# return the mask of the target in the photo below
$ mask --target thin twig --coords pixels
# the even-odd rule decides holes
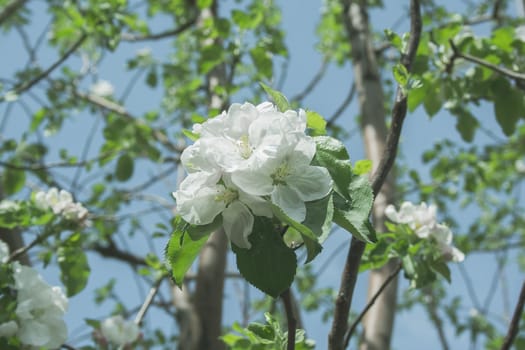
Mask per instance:
[[[158,278],[154,284],[151,288],[145,300],[137,314],[134,321],[135,324],[140,325],[142,322],[146,314],[148,309],[152,303],[156,295],[159,291],[161,285],[166,275],[164,275],[159,278]]]
[[[191,27],[196,23],[197,18],[194,18],[174,29],[169,30],[155,34],[137,35],[126,33],[123,34],[121,40],[124,41],[130,42],[149,41],[158,40],[162,39],[176,36],[182,33]]]
[[[354,291],[362,255],[365,248],[365,243],[353,237],[351,243],[347,257],[341,281],[340,289],[336,299],[334,317],[329,338],[330,349],[334,350],[343,349],[344,336],[348,327],[348,316]],[[393,164],[396,157],[398,144],[403,122],[407,111],[407,96],[398,89],[392,113],[392,121],[390,130],[388,134],[386,147],[380,163],[372,178],[372,189],[375,197],[379,192]],[[417,50],[421,33],[422,26],[420,5],[418,0],[411,0],[410,15],[411,20],[410,35],[407,52],[400,60],[409,72]],[[345,14],[349,9],[349,4],[344,2]]]
[[[12,91],[8,92],[14,92],[17,96],[30,89],[42,80],[46,78],[58,67],[72,55],[82,44],[87,38],[87,34],[83,33],[71,47],[55,62],[44,71],[34,78],[24,83],[21,83],[15,87]],[[0,96],[0,102],[5,101],[6,97],[5,94],[2,96]]]
[[[12,252],[8,258],[6,263],[9,263],[15,260],[19,257],[27,253],[29,250],[42,242],[53,234],[53,231],[46,231],[48,232],[44,232],[36,237],[33,241],[28,244]]]
[[[455,58],[460,58],[485,67],[490,69],[498,73],[507,77],[518,81],[525,82],[525,75],[500,66],[496,65],[484,60],[477,57],[466,54],[461,52],[454,43],[452,39],[449,39],[449,43],[453,51],[453,56],[451,59],[452,62]]]
[[[525,300],[525,281],[524,279],[518,301],[516,305],[512,319],[508,329],[507,335],[505,337],[504,342],[500,350],[509,350],[513,343],[514,339],[518,333],[519,327],[519,323],[522,316],[524,310]]]
[[[437,312],[438,306],[436,302],[436,297],[433,295],[431,287],[430,287],[425,291],[430,299],[430,301],[426,307],[428,313],[431,321],[434,325],[438,334],[438,337],[441,344],[443,350],[449,350],[450,348],[447,341],[443,327],[443,321],[439,316]]]
[[[296,331],[297,323],[293,310],[292,300],[291,297],[290,290],[288,287],[281,295],[285,310],[287,320],[288,338],[287,346],[287,350],[295,350],[295,335]]]
[[[119,104],[107,99],[96,95],[91,93],[84,93],[74,89],[73,94],[89,103],[107,111],[115,113],[127,119],[132,122],[136,123],[139,125],[145,124],[141,119],[136,118],[127,111],[125,107]],[[165,133],[157,129],[151,128],[152,137],[157,141],[170,150],[179,153],[183,151],[178,147],[169,141]]]
[[[6,20],[14,14],[15,14],[17,10],[21,7],[25,5],[25,3],[29,0],[14,0],[5,5],[3,9],[0,13],[0,25]]]
[[[295,101],[300,102],[307,96],[311,93],[321,80],[326,72],[327,69],[330,61],[328,57],[325,56],[319,69],[317,72],[304,89],[304,90],[299,93],[295,96],[291,98],[291,101]]]
[[[369,301],[366,306],[352,324],[349,329],[345,337],[345,343],[344,347],[347,348],[349,344],[350,339],[358,325],[362,320],[368,311],[374,304],[375,302],[384,290],[390,284],[392,280],[394,280],[401,270],[403,265],[399,264],[396,268],[388,277],[383,283],[374,295]]]
[[[102,160],[113,155],[109,153],[105,153],[92,159],[82,161],[73,163],[69,162],[56,162],[54,163],[40,164],[20,165],[8,162],[0,161],[0,166],[11,169],[15,170],[32,171],[36,171],[47,170],[53,168],[76,167],[82,167],[97,161]]]
[[[356,87],[355,82],[353,82],[347,95],[345,99],[334,113],[328,120],[326,126],[327,128],[333,125],[338,118],[339,118],[349,105],[352,101],[355,95],[356,89]]]

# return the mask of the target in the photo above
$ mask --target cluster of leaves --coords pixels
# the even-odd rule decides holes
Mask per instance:
[[[287,349],[288,339],[288,333],[282,330],[279,322],[269,313],[264,313],[266,324],[262,324],[256,322],[250,323],[245,329],[237,323],[233,323],[232,330],[237,333],[230,332],[220,338],[229,346],[231,350],[283,350]],[[305,337],[305,331],[297,328],[295,338],[295,350],[309,350],[314,349],[315,343]]]
[[[400,259],[405,277],[410,280],[411,287],[416,288],[422,288],[427,286],[438,279],[438,275],[443,277],[450,283],[451,281],[450,270],[436,242],[430,239],[422,239],[417,237],[409,226],[404,224],[400,225],[395,225],[386,221],[387,232],[378,235],[378,242],[374,245],[367,245],[362,260],[360,271],[379,268],[394,258]]]

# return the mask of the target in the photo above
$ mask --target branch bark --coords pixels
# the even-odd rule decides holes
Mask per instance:
[[[368,23],[368,18],[366,1],[356,1],[342,0],[343,10],[343,20],[351,43],[354,78],[359,98],[360,111],[362,116],[362,129],[367,157],[374,163],[372,182],[375,199],[373,216],[376,229],[382,230],[384,209],[392,192],[392,180],[387,178],[396,156],[399,138],[406,111],[406,96],[398,89],[392,112],[392,123],[388,136],[383,105],[384,96]],[[334,350],[341,350],[345,347],[344,336],[348,328],[348,317],[362,254],[366,244],[353,237],[343,272],[339,293],[337,297],[333,323],[329,338],[329,349]],[[365,319],[365,336],[362,349],[388,349],[392,330],[397,290],[397,278],[377,300],[376,307],[372,308]],[[418,0],[411,0],[411,34],[407,53],[402,58],[402,62],[409,70],[419,43],[421,28],[420,8]],[[391,262],[382,269],[371,273],[369,289],[369,297],[373,297],[384,282],[394,271],[397,263]]]
[[[509,350],[511,347],[518,332],[519,328],[519,323],[524,310],[525,300],[525,282],[524,280],[521,290],[519,298],[513,314],[513,315],[507,334],[504,339],[504,342],[500,350]]]
[[[221,229],[213,233],[200,254],[199,264],[196,281],[196,286],[193,301],[197,317],[200,324],[200,338],[197,345],[197,349],[202,350],[210,349],[219,350],[225,349],[225,345],[219,338],[222,332],[222,317],[223,295],[228,240],[223,230]],[[226,77],[224,64],[220,64],[211,71],[207,77],[207,90],[209,94],[208,109],[223,109],[226,102],[223,98],[214,92],[216,87],[224,84]],[[202,10],[197,26],[200,26],[202,22],[217,16],[218,1],[215,0],[211,7]],[[193,349],[188,347],[184,347],[184,349]]]
[[[5,21],[19,10],[28,0],[14,0],[5,5],[3,9],[0,13],[0,25],[2,25],[4,21]]]

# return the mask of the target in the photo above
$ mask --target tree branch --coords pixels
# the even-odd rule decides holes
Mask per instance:
[[[333,125],[335,122],[342,114],[346,109],[352,101],[355,95],[356,90],[356,86],[353,82],[348,93],[345,99],[334,113],[328,120],[326,126],[327,128]]]
[[[72,55],[82,44],[87,38],[87,34],[83,33],[80,37],[61,57],[44,71],[34,78],[24,83],[19,84],[12,90],[7,92],[15,93],[17,96],[30,89],[39,82],[47,77],[58,67]],[[6,94],[2,95],[4,96],[0,96],[0,102],[6,101]]]
[[[326,72],[327,69],[329,64],[329,59],[328,57],[324,57],[321,65],[318,71],[307,85],[304,90],[299,93],[295,96],[290,99],[293,101],[301,102],[306,96],[310,94],[320,81]]]
[[[162,283],[166,275],[163,275],[155,281],[154,285],[151,288],[145,300],[137,314],[134,321],[135,324],[140,325],[142,322],[146,314],[148,309],[152,303],[159,290]]]
[[[139,266],[146,266],[147,264],[143,258],[121,250],[117,247],[113,241],[110,241],[108,245],[104,245],[98,244],[94,245],[91,249],[103,256],[116,259],[127,263],[134,267]]]
[[[345,337],[345,343],[344,347],[347,348],[349,344],[350,339],[358,325],[364,317],[368,311],[374,304],[377,299],[386,288],[396,277],[402,269],[402,265],[400,263],[395,270],[391,273],[374,295],[369,301],[366,306],[352,324],[349,329]]]
[[[519,327],[519,323],[524,310],[525,300],[525,282],[524,280],[521,290],[518,301],[516,305],[512,319],[506,336],[505,337],[504,342],[500,350],[509,350],[513,343],[514,339],[518,333]]]
[[[91,93],[84,93],[77,90],[73,90],[73,94],[89,103],[109,112],[112,112],[140,125],[144,122],[135,117],[128,112],[125,107],[119,104],[107,99],[96,95]],[[157,129],[151,128],[152,135],[155,140],[159,142],[168,149],[178,153],[182,152],[182,149],[179,148],[171,143],[167,138],[164,132]]]
[[[177,36],[185,31],[195,24],[198,18],[194,18],[174,29],[169,30],[155,34],[137,35],[126,33],[123,34],[121,40],[129,42],[135,42],[155,40],[160,40],[165,38]]]
[[[290,290],[288,287],[281,295],[285,310],[287,322],[288,335],[287,350],[295,350],[295,336],[297,324],[297,321],[294,314]]]
[[[14,0],[5,5],[3,9],[0,13],[0,25],[15,13],[17,12],[20,7],[24,6],[25,4],[28,0]]]
[[[365,248],[365,243],[353,237],[349,250],[346,261],[340,287],[335,306],[334,318],[329,338],[329,343],[330,349],[335,350],[343,349],[345,332],[348,328],[348,316],[359,269],[361,258]],[[372,186],[374,197],[378,194],[389,172],[393,165],[397,152],[397,148],[401,132],[402,126],[407,110],[407,96],[403,94],[400,88],[398,88],[392,112],[392,121],[390,130],[387,137],[387,144],[380,163],[372,178]],[[422,26],[420,5],[418,0],[411,0],[410,15],[411,20],[410,33],[410,39],[408,45],[407,52],[401,59],[402,65],[403,63],[409,72],[417,50],[421,33]],[[344,13],[348,13],[350,6],[350,2],[343,0]],[[351,31],[351,28],[346,27]]]
[[[453,55],[451,58],[451,63],[457,58],[461,58],[473,63],[483,66],[511,79],[522,82],[525,82],[525,74],[522,74],[503,67],[498,66],[489,62],[474,56],[467,54],[461,52],[454,43],[452,39],[449,39],[449,43],[453,51]]]

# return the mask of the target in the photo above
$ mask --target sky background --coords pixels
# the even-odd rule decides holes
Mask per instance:
[[[321,65],[322,57],[315,50],[316,39],[315,30],[322,2],[311,0],[281,0],[283,25],[290,54],[290,62],[283,91],[288,96],[293,96],[302,91]],[[88,286],[84,291],[70,300],[70,308],[66,316],[70,332],[70,344],[79,345],[89,337],[89,329],[84,326],[84,318],[105,318],[112,311],[110,302],[96,307],[93,302],[93,291],[112,277],[117,279],[116,292],[129,305],[141,305],[149,287],[139,283],[129,267],[90,253],[89,260],[92,270]],[[455,119],[445,112],[441,112],[430,120],[421,108],[407,116],[401,138],[401,154],[405,164],[422,172],[424,179],[429,177],[421,160],[421,154],[436,142],[445,138],[462,143],[455,127]],[[439,349],[437,334],[423,309],[417,306],[408,312],[400,312],[396,317],[392,349]],[[153,56],[162,61],[170,53],[171,47],[169,39],[155,43],[121,44],[115,53],[107,54],[97,68],[99,78],[110,81],[114,85],[116,97],[121,95],[130,78],[126,72],[125,60],[146,47],[152,50]],[[352,79],[351,67],[347,64],[342,67],[331,66],[314,92],[305,99],[302,106],[326,116],[332,115],[346,95]],[[313,264],[314,272],[331,258],[330,266],[319,276],[317,286],[332,286],[337,289],[350,235],[337,230],[326,242],[324,250]],[[95,122],[84,113],[78,113],[66,122],[61,132],[45,139],[52,147],[48,161],[57,160],[57,150],[64,146],[73,154],[81,151],[89,129]],[[468,255],[462,264],[475,285],[480,299],[484,299],[490,288],[491,278],[497,268],[494,259],[487,254]],[[3,52],[0,77],[9,76],[28,60],[17,33],[13,32],[0,40],[0,52]],[[16,102],[11,108],[5,103],[0,105],[0,117],[6,124],[3,137],[19,137],[30,121],[23,107]],[[136,116],[160,104],[160,89],[149,89],[138,83],[125,105]],[[371,10],[371,22],[377,32],[393,26],[403,15],[401,8],[408,6],[408,2],[386,2],[386,9]],[[245,283],[235,280],[227,283],[225,302],[224,324],[229,325],[240,320],[240,301]],[[325,348],[331,322],[321,323],[321,312],[302,314],[308,336],[318,343],[317,349]],[[512,255],[505,273],[512,308],[516,300],[524,275],[518,271]],[[456,264],[451,264],[452,283],[449,287],[449,295],[466,298],[464,305],[470,305],[465,282]],[[474,113],[486,128],[503,137],[493,115],[492,107],[481,105]],[[32,27],[35,33],[40,33],[50,19],[44,12],[44,3],[32,1],[31,5],[34,12]],[[363,273],[359,278],[353,303],[354,311],[359,311],[366,305],[367,275]],[[172,330],[176,329],[171,318],[158,311],[147,316],[149,326]],[[171,202],[170,192],[176,190],[176,173],[169,180],[151,188],[149,191]],[[469,344],[468,333],[457,337],[452,328],[446,325],[445,330],[452,349],[467,349]],[[355,129],[358,110],[355,100],[339,120],[339,124],[350,130]],[[364,152],[360,136],[356,134],[346,142],[352,160],[364,159]],[[39,62],[45,67],[56,58],[54,52],[44,47],[39,51]],[[57,270],[53,267],[43,270],[38,266],[49,284],[60,285]],[[500,315],[504,307],[501,291],[499,288],[490,311]],[[138,182],[159,169],[137,167],[133,179]],[[144,250],[146,239],[139,235],[130,241],[130,249],[138,251]],[[160,17],[155,21],[152,31],[159,31],[170,26],[169,19]],[[81,70],[83,63],[79,57],[72,57],[66,62],[73,70]],[[462,209],[457,205],[451,205],[450,210],[461,210],[467,222],[474,216],[474,212]],[[156,240],[155,252],[161,257],[165,241]],[[399,285],[399,295],[408,289],[408,282],[401,277]],[[475,143],[482,144],[488,141],[487,136],[478,132]],[[406,20],[394,29],[399,33],[406,31],[408,24]],[[154,230],[155,217],[145,220],[150,232]],[[34,112],[38,105],[29,99],[26,106]],[[235,262],[230,254],[228,270],[235,271]],[[231,102],[242,102],[250,96],[234,97]],[[249,296],[256,299],[260,294],[252,289]],[[86,80],[83,84],[86,90],[93,81]],[[89,152],[94,156],[99,148],[94,146]],[[94,139],[95,145],[103,140],[99,136]],[[487,28],[480,27],[476,29],[483,33]],[[65,174],[70,177],[72,170],[65,170]],[[127,211],[132,212],[139,209],[131,207]],[[254,315],[254,321],[262,315]],[[168,295],[166,284],[163,291]],[[466,316],[471,311],[464,310]],[[36,93],[42,93],[35,87]],[[82,200],[82,193],[77,199]]]

